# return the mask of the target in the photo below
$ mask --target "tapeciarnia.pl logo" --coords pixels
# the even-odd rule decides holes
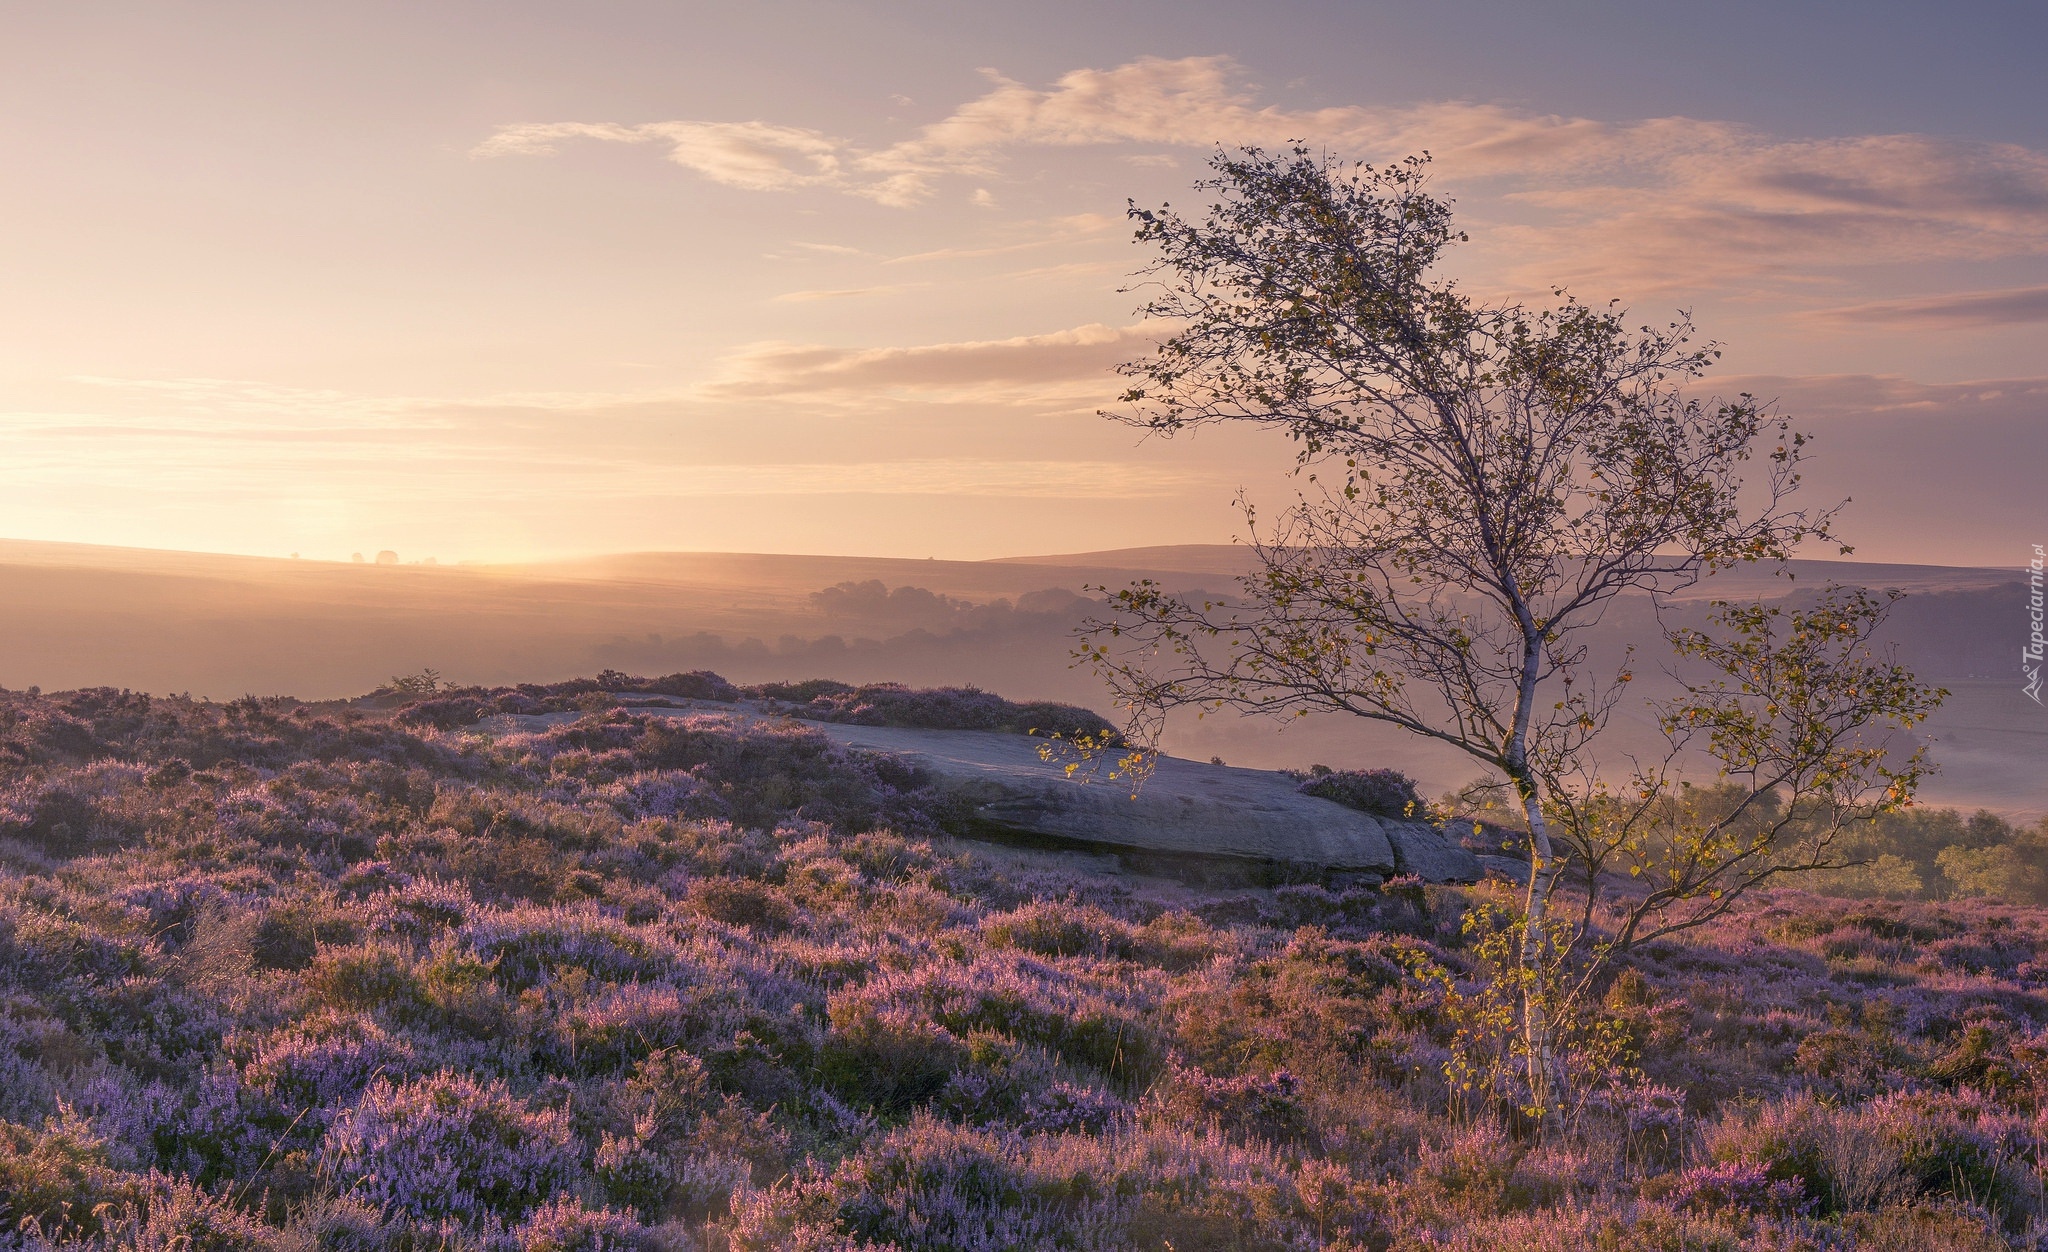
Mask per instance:
[[[2044,638],[2044,564],[2048,564],[2048,552],[2041,543],[2032,546],[2033,555],[2029,564],[2029,593],[2028,606],[2031,629],[2028,642],[2023,649],[2022,671],[2027,679],[2022,691],[2038,705],[2042,704],[2042,673],[2044,653],[2048,653],[2048,638]]]

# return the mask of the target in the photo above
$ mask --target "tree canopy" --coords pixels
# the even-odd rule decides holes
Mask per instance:
[[[1754,396],[1705,400],[1691,387],[1721,355],[1682,314],[1660,326],[1633,325],[1621,304],[1589,305],[1558,289],[1546,303],[1474,299],[1440,271],[1446,252],[1462,240],[1448,202],[1428,191],[1426,155],[1383,168],[1342,162],[1301,148],[1218,152],[1198,189],[1215,197],[1203,216],[1131,206],[1137,241],[1158,254],[1142,273],[1143,315],[1170,329],[1154,354],[1120,367],[1129,384],[1111,418],[1163,436],[1218,422],[1268,427],[1297,445],[1298,503],[1267,524],[1244,504],[1255,568],[1228,597],[1191,598],[1142,582],[1116,592],[1110,618],[1091,624],[1081,650],[1131,715],[1130,739],[1146,746],[1177,707],[1294,715],[1338,711],[1399,727],[1461,751],[1511,783],[1529,833],[1530,878],[1515,934],[1529,1105],[1549,1109],[1563,1075],[1548,1022],[1592,986],[1616,946],[1701,923],[1776,874],[1824,865],[1844,823],[1909,803],[1925,764],[1918,750],[1899,741],[1940,699],[1870,642],[1894,597],[1831,587],[1803,607],[1718,604],[1710,627],[1671,634],[1675,657],[1690,666],[1680,695],[1655,709],[1671,753],[1618,779],[1598,769],[1591,749],[1635,677],[1633,656],[1596,674],[1582,635],[1623,592],[1663,597],[1738,562],[1784,563],[1803,543],[1837,544],[1833,509],[1794,506],[1808,437]],[[1647,884],[1613,931],[1594,924],[1603,872],[1623,870]],[[1557,929],[1548,904],[1569,870],[1585,892],[1578,920]],[[1689,751],[1718,762],[1712,798],[1679,786]]]

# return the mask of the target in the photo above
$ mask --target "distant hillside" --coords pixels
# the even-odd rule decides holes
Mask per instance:
[[[492,684],[563,679],[609,667],[648,673],[711,667],[742,683],[809,678],[981,686],[1025,698],[1063,700],[1111,713],[1091,675],[1069,668],[1072,630],[1089,614],[1089,588],[1150,576],[1173,588],[1224,589],[1249,558],[1242,548],[1220,545],[1143,548],[974,562],[732,553],[635,553],[521,565],[378,566],[0,540],[0,685],[51,689],[100,685],[221,697],[279,692],[317,699],[363,692],[394,675],[434,667],[455,682]],[[1938,803],[1991,806],[2027,818],[2048,810],[2048,717],[2016,690],[2018,588],[2007,570],[1799,561],[1791,582],[1744,570],[1711,579],[1694,597],[1781,595],[1835,579],[1910,590],[1892,631],[1908,661],[1955,693],[1932,725],[1944,770],[1926,793]],[[1397,767],[1441,790],[1467,781],[1471,766],[1410,739],[1347,721],[1311,717],[1279,734],[1273,723],[1214,720],[1174,726],[1169,744],[1183,755],[1264,767],[1371,764]],[[1661,646],[1641,601],[1618,604],[1600,630],[1600,647]],[[1647,719],[1631,711],[1610,745],[1619,753],[1655,747]]]

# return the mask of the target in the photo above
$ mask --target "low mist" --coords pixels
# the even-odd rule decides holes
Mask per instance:
[[[1093,611],[1102,588],[1150,577],[1173,589],[1227,591],[1249,556],[1236,547],[1192,546],[980,562],[726,554],[639,554],[522,565],[354,564],[16,542],[0,543],[0,684],[11,688],[105,686],[218,698],[280,694],[312,700],[359,696],[396,676],[434,669],[452,683],[490,685],[551,681],[611,668],[645,675],[708,667],[740,683],[813,677],[928,685],[976,685],[1016,699],[1059,699],[1115,715],[1092,674],[1069,667],[1074,631]],[[2048,734],[2012,676],[2019,589],[2012,573],[1993,570],[1802,561],[1793,584],[1748,571],[1721,576],[1674,611],[1698,616],[1708,595],[1782,597],[1832,580],[1909,591],[1887,629],[1906,663],[1952,693],[1929,727],[1941,771],[1922,790],[1925,801],[2035,816],[2048,809]],[[1440,792],[1479,774],[1464,758],[1352,718],[1314,717],[1281,723],[1226,714],[1175,721],[1166,746],[1177,754],[1255,767],[1393,766]],[[1659,626],[1646,598],[1623,597],[1589,638],[1597,659],[1636,645],[1643,697],[1662,695]],[[1628,757],[1662,748],[1650,718],[1632,698],[1605,740],[1602,768],[1625,771]]]

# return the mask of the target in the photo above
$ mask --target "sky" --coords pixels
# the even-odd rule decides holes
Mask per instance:
[[[1147,441],[1096,416],[1118,390],[1109,368],[1148,349],[1127,278],[1146,259],[1123,219],[1127,203],[1197,205],[1191,186],[1215,146],[1305,140],[1336,155],[1382,163],[1425,149],[1470,238],[1448,265],[1468,291],[1523,299],[1559,286],[1660,322],[1682,309],[1726,349],[1713,389],[1772,398],[1818,436],[1808,492],[1850,502],[1842,526],[1861,559],[2016,567],[2048,536],[2048,106],[2048,10],[2035,3],[1116,3],[172,3],[0,5],[0,537],[346,560],[350,552],[493,561],[655,548],[974,558],[1230,539],[1236,492],[1284,492],[1288,450],[1255,431]]]

